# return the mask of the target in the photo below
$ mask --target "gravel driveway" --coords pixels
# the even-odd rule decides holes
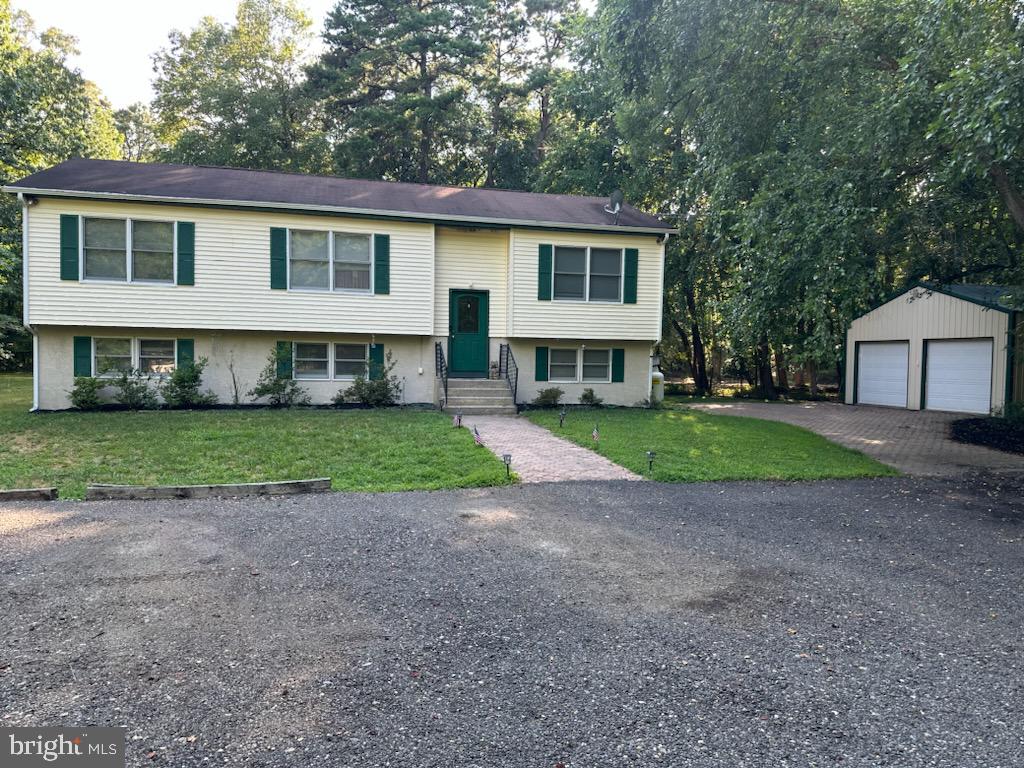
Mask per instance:
[[[19,504],[0,508],[0,575],[3,593],[0,651],[0,711],[4,725],[87,724],[128,726],[130,765],[573,767],[638,766],[927,766],[1017,768],[1024,763],[1024,501],[1019,477],[960,482],[902,479],[792,484],[720,484],[676,486],[629,482],[537,484],[495,490],[374,495],[340,494],[257,500]]]

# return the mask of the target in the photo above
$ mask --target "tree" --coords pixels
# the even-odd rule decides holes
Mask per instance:
[[[152,161],[156,159],[161,149],[158,133],[159,128],[155,117],[148,105],[141,103],[136,103],[126,108],[118,110],[114,113],[115,124],[122,137],[121,159],[139,162]]]
[[[480,127],[484,122],[478,106],[469,100],[470,84],[486,48],[480,39],[484,0],[341,0],[329,14],[323,36],[327,49],[309,72],[311,94],[323,101],[336,171],[343,175],[421,182],[472,183],[479,177],[480,159],[474,150],[480,146]]]
[[[158,154],[163,159],[179,162],[300,171],[323,171],[327,149],[320,131],[317,104],[309,98],[304,86],[304,69],[312,36],[310,19],[293,0],[242,0],[238,6],[234,24],[226,25],[206,16],[192,32],[172,31],[169,45],[154,56],[156,96],[153,105],[159,125],[159,139],[168,146]]]
[[[53,28],[38,34],[28,14],[12,12],[9,0],[0,0],[0,183],[10,182],[73,156],[117,157],[119,138],[110,109],[97,89],[67,65],[67,58],[74,52],[75,40]],[[21,264],[21,212],[17,199],[4,194],[0,200],[0,369],[25,367],[30,359],[31,345],[22,325]]]

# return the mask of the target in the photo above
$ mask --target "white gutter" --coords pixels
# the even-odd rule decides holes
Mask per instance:
[[[135,202],[201,206],[232,207],[291,210],[299,212],[319,212],[343,215],[383,217],[471,224],[528,227],[593,231],[629,234],[647,234],[664,235],[678,230],[646,227],[616,226],[571,223],[537,220],[513,219],[459,215],[429,214],[417,212],[306,204],[160,196],[132,194],[28,188],[15,186],[2,186],[0,191],[47,196],[112,200]]]
[[[23,192],[18,192],[18,198],[22,205],[23,221],[22,230],[22,259],[23,325],[32,334],[33,340],[33,402],[31,410],[36,411],[39,407],[39,369],[38,336],[30,323],[29,304],[29,203]]]

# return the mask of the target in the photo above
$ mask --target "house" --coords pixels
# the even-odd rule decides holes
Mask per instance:
[[[652,347],[660,338],[665,241],[673,229],[628,205],[609,213],[607,199],[335,178],[227,168],[73,159],[4,187],[24,203],[24,322],[34,336],[34,408],[65,409],[75,376],[109,376],[128,368],[163,376],[187,358],[209,360],[203,383],[229,404],[238,392],[243,402],[272,349],[287,356],[277,373],[300,380],[316,403],[325,403],[390,354],[407,403],[464,405],[467,412],[531,401],[541,387],[559,386],[571,403],[588,387],[610,404],[634,404],[650,396]],[[503,380],[497,392],[482,385],[464,392],[483,396],[455,402],[457,381]]]
[[[1000,411],[1007,402],[1024,402],[1024,313],[1012,290],[1001,286],[955,284],[942,286],[920,282],[853,321],[846,336],[846,403],[984,414]]]

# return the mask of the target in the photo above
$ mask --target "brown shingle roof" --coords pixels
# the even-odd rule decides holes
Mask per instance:
[[[423,218],[439,221],[492,223],[562,228],[663,232],[673,231],[670,225],[629,205],[624,205],[617,218],[605,212],[606,198],[544,194],[480,188],[450,187],[229,168],[86,159],[72,159],[4,187],[11,191],[153,200],[221,205],[240,204],[248,206],[319,210]]]

